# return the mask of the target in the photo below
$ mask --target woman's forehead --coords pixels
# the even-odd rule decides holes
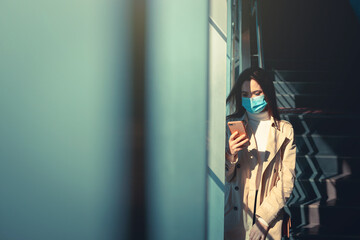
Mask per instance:
[[[244,81],[243,85],[242,86],[242,91],[252,92],[258,90],[262,90],[261,86],[260,86],[256,80],[252,79],[249,81]]]

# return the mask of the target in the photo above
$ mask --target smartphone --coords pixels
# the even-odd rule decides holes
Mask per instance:
[[[228,121],[228,126],[230,130],[231,134],[232,134],[236,131],[238,131],[239,135],[239,136],[244,135],[248,138],[246,131],[245,126],[243,122],[244,121],[230,121],[229,123]]]

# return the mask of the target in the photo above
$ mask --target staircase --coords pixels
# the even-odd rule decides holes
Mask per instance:
[[[290,121],[294,127],[297,149],[296,178],[294,189],[286,208],[292,219],[292,226],[289,239],[307,240],[340,239],[360,239],[360,173],[360,97],[360,60],[360,24],[349,2],[350,1],[324,0],[305,1],[301,0],[288,1],[274,0],[272,1],[262,1],[262,21],[265,67],[272,72],[279,106],[281,110],[281,118]]]
[[[292,196],[288,204],[292,219],[292,239],[360,239],[360,228],[356,226],[360,216],[360,190],[360,164],[360,157],[357,151],[360,147],[359,125],[360,121],[360,114],[352,111],[352,106],[346,105],[346,99],[340,99],[347,87],[338,81],[339,75],[330,71],[288,70],[278,70],[273,70],[275,79],[274,83],[278,98],[278,104],[281,109],[281,117],[291,122],[294,127],[297,147],[297,161],[296,170],[297,178]]]

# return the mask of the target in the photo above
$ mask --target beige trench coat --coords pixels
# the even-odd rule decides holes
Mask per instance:
[[[259,164],[255,137],[247,123],[248,119],[245,113],[243,118],[231,119],[227,121],[244,120],[246,126],[246,130],[250,141],[250,145],[239,152],[236,162],[232,163],[226,160],[225,206],[225,224],[224,228],[225,232],[224,240],[242,240],[249,239],[249,234],[252,226],[256,189],[258,189],[256,205],[256,215],[264,219],[270,226],[266,239],[271,240],[280,240],[282,234],[283,208],[291,194],[293,189],[295,177],[296,149],[293,127],[289,122],[282,120],[277,124],[271,116],[271,124],[264,161]],[[227,126],[227,149],[230,132]],[[258,182],[256,185],[256,178],[258,178]]]

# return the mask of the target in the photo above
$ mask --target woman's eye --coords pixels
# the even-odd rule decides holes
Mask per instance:
[[[262,93],[260,92],[256,92],[255,95],[258,96]]]

